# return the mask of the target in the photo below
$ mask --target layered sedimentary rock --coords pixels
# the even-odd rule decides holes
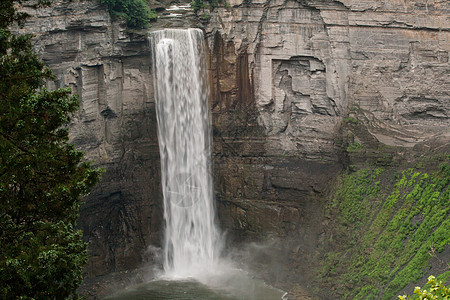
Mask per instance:
[[[309,212],[315,210],[314,195],[323,193],[342,164],[348,143],[383,145],[421,151],[430,147],[449,146],[450,82],[449,74],[450,28],[450,5],[448,1],[361,1],[287,0],[247,1],[235,0],[213,12],[206,27],[212,52],[211,57],[213,103],[216,149],[216,165],[219,203],[224,206],[219,212],[223,214],[227,212],[237,235],[249,236],[254,232],[273,232],[279,236],[285,227],[293,235],[304,235],[304,229],[314,223]],[[306,233],[305,239],[319,241],[320,231]],[[347,122],[353,122],[353,129],[343,126]]]
[[[274,243],[283,249],[289,267],[297,267],[298,260],[289,258],[313,253],[323,236],[322,203],[316,200],[327,192],[335,175],[346,162],[344,143],[355,142],[363,144],[369,142],[403,147],[409,151],[447,145],[449,136],[450,84],[449,74],[450,28],[448,1],[306,0],[298,1],[262,0],[252,1],[229,0],[227,7],[215,8],[205,28],[208,36],[214,145],[213,149],[215,190],[220,223],[232,241],[260,240],[270,236],[294,239],[290,244]],[[29,20],[23,31],[35,33],[36,50],[56,75],[55,87],[69,86],[80,95],[81,109],[70,125],[72,141],[86,153],[86,157],[105,169],[102,182],[87,198],[81,210],[80,225],[90,246],[91,261],[87,271],[92,276],[135,267],[142,263],[148,245],[160,245],[162,221],[159,160],[150,53],[146,34],[127,30],[119,23],[111,21],[107,11],[95,1],[59,0],[52,7],[31,12],[37,16]],[[166,20],[159,24],[180,26],[181,22]],[[299,269],[307,271],[308,265],[306,261]],[[349,120],[352,126],[343,126]]]
[[[333,130],[350,110],[355,107],[367,113],[373,121],[373,135],[380,141],[388,145],[411,147],[431,136],[448,134],[449,115],[449,85],[448,70],[450,43],[450,23],[449,18],[450,4],[446,1],[287,1],[270,0],[266,1],[230,1],[231,8],[219,9],[208,26],[211,47],[217,47],[219,43],[213,36],[218,34],[228,48],[227,63],[238,65],[244,55],[248,61],[244,66],[251,75],[249,81],[254,88],[255,106],[259,123],[275,149],[280,146],[290,153],[301,153],[309,158],[333,160],[331,143]],[[235,80],[219,73],[217,89],[222,98],[233,98],[232,87],[238,89],[239,78]],[[236,93],[234,102],[244,101]]]
[[[70,1],[62,0],[53,2],[52,7],[36,10],[28,8],[35,17],[28,20],[22,32],[32,32],[35,36],[35,47],[38,54],[53,71],[56,78],[51,87],[70,86],[79,97],[81,105],[70,126],[71,142],[85,152],[85,158],[105,170],[102,181],[87,198],[80,212],[79,226],[84,232],[85,238],[89,243],[90,261],[86,271],[90,277],[135,267],[142,263],[148,244],[159,245],[161,238],[160,229],[162,225],[159,152],[157,139],[150,52],[146,33],[140,34],[127,32],[123,24],[111,21],[108,11],[95,1]]]

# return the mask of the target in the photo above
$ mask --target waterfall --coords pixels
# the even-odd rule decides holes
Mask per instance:
[[[213,198],[210,155],[211,139],[211,130],[209,118],[208,100],[209,94],[204,53],[204,40],[202,31],[198,29],[167,29],[151,33],[150,38],[153,52],[153,70],[156,93],[156,107],[161,164],[161,172],[164,201],[165,234],[164,245],[164,269],[166,276],[176,278],[195,277],[197,273],[214,270],[219,254],[219,231],[215,224],[215,212]]]

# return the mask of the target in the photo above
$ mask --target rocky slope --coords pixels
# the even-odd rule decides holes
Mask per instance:
[[[228,0],[226,6],[204,11],[211,16],[205,27],[210,54],[211,105],[214,129],[214,171],[219,219],[230,241],[237,242],[267,240],[280,255],[272,263],[297,268],[297,279],[308,276],[313,262],[308,259],[325,237],[321,198],[328,192],[337,173],[358,157],[347,156],[347,146],[359,144],[368,148],[397,147],[395,152],[412,153],[448,146],[450,135],[449,126],[450,94],[449,62],[450,40],[450,3],[445,0],[388,1],[324,0],[258,0],[254,1]],[[36,50],[56,75],[55,87],[69,86],[80,95],[81,108],[70,127],[73,142],[86,153],[86,157],[106,169],[101,184],[88,196],[80,214],[80,225],[90,246],[91,259],[87,271],[89,277],[136,267],[145,259],[147,247],[160,245],[162,222],[159,160],[150,51],[146,33],[129,31],[119,23],[111,21],[106,9],[93,1],[57,0],[52,7],[33,12],[36,16],[28,21],[23,31],[35,33]],[[261,267],[261,273],[274,282],[289,280],[284,270]],[[268,260],[268,253],[251,248],[250,252],[257,253],[254,263],[256,268]],[[185,22],[163,19],[154,26],[185,26]],[[374,150],[370,154],[377,159],[381,154]],[[274,242],[276,238],[284,239],[285,244]],[[305,257],[305,263],[299,263],[297,257]]]

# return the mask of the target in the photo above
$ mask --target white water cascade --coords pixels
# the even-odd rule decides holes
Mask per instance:
[[[151,33],[150,39],[152,47],[156,96],[156,107],[158,126],[158,133],[161,161],[161,170],[164,201],[165,234],[164,249],[164,269],[166,277],[175,278],[197,277],[216,268],[220,247],[219,231],[215,223],[215,209],[214,209],[210,159],[211,133],[208,105],[208,89],[205,59],[203,55],[204,47],[204,40],[202,31],[198,29],[167,29]]]

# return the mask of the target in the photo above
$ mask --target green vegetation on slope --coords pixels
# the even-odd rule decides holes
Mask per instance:
[[[420,172],[411,168],[398,174],[391,174],[383,169],[363,169],[351,174],[344,175],[330,208],[336,215],[338,220],[335,239],[345,241],[340,249],[328,253],[325,266],[320,275],[325,281],[337,283],[339,287],[339,292],[345,299],[390,299],[398,294],[406,286],[424,277],[429,266],[430,254],[442,252],[450,243],[450,221],[449,217],[450,205],[450,166],[447,158],[438,171],[431,173]],[[445,282],[450,276],[449,268],[437,278]]]
[[[109,9],[110,13],[112,17],[126,20],[127,24],[130,28],[144,28],[148,26],[150,22],[157,19],[157,14],[152,10],[150,10],[145,0],[98,0],[102,3],[107,5]]]
[[[21,2],[17,1],[3,1],[0,5],[0,15],[2,19],[0,23],[0,250],[0,299],[63,299],[76,296],[76,290],[82,279],[82,267],[87,261],[86,243],[82,241],[81,233],[74,228],[77,219],[81,196],[85,195],[98,180],[100,171],[92,168],[89,163],[83,161],[83,154],[68,143],[68,133],[67,126],[71,116],[78,108],[79,103],[77,98],[71,95],[70,89],[61,89],[50,91],[44,88],[45,81],[52,79],[51,71],[39,60],[32,50],[31,37],[12,34],[7,28],[15,23],[25,20],[26,16],[15,11]]]

